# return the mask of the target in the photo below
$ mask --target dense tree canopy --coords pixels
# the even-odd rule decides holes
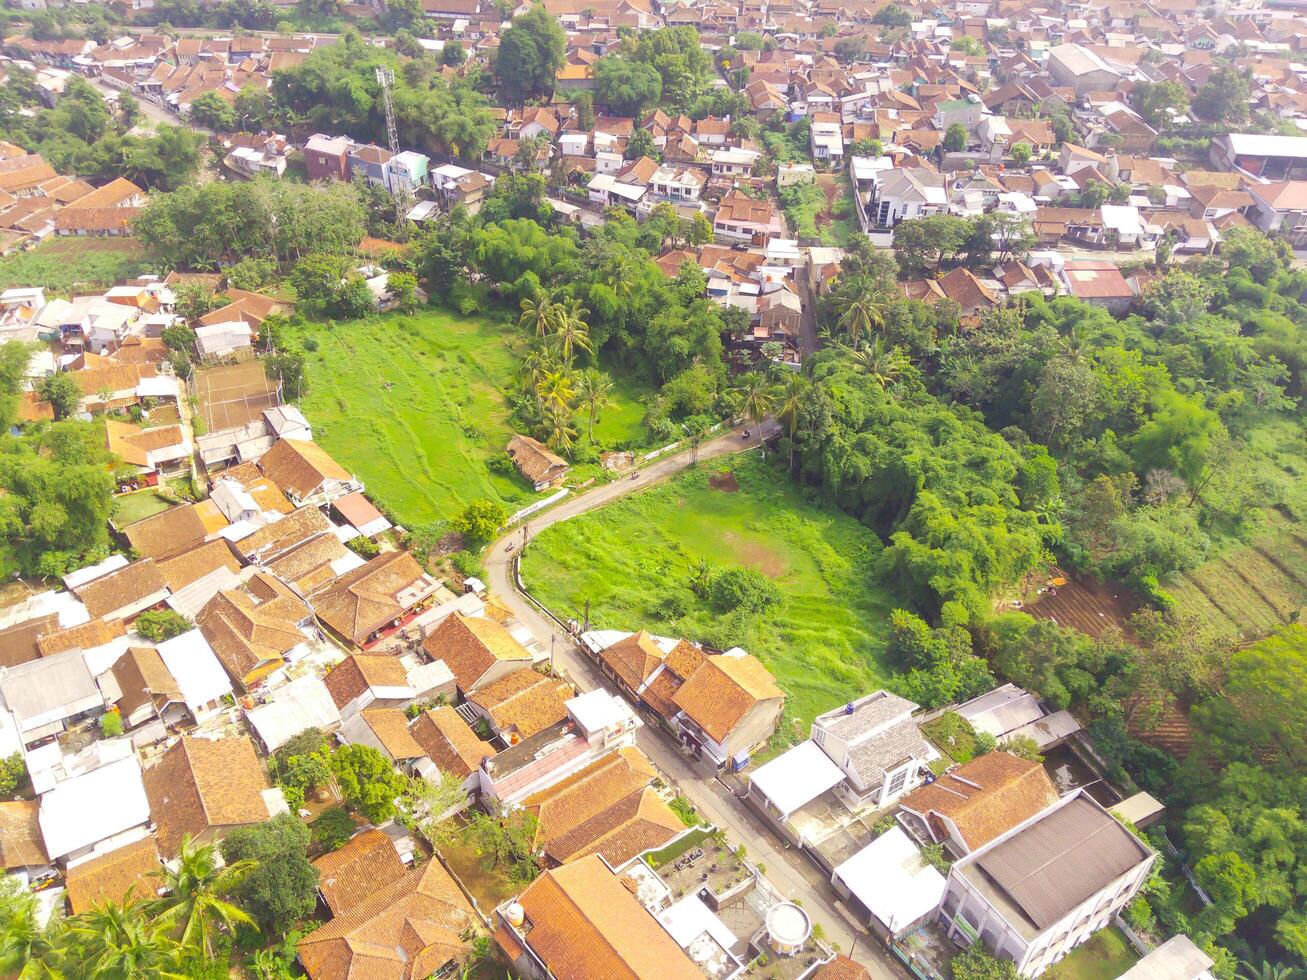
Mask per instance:
[[[495,72],[502,98],[510,103],[552,94],[557,73],[564,63],[566,48],[566,35],[558,20],[541,5],[534,5],[525,13],[513,20],[511,25],[503,31],[495,59]]]

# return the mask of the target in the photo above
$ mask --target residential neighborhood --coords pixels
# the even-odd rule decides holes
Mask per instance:
[[[102,4],[22,0],[0,13],[0,808],[0,973],[16,976],[466,977],[883,980],[1296,980],[1307,962],[1307,536],[1307,414],[1307,14],[1289,0],[1131,0],[1122,4],[785,0],[368,0],[140,0]]]

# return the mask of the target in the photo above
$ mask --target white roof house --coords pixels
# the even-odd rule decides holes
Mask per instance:
[[[6,704],[13,713],[24,741],[28,742],[63,731],[66,719],[105,707],[105,698],[89,668],[81,650],[74,649],[6,669],[0,686]]]
[[[77,588],[113,571],[126,567],[130,563],[124,555],[111,555],[98,564],[87,566],[69,573],[61,578],[64,584],[69,590]]]
[[[1081,729],[1070,712],[1062,711],[1047,715],[1035,696],[1009,683],[994,689],[957,707],[955,712],[969,722],[976,731],[985,732],[1000,740],[1011,737],[1031,737],[1041,748],[1056,744]]]
[[[249,324],[242,320],[199,326],[196,330],[196,345],[202,357],[219,357],[251,346],[252,330]]]
[[[135,756],[130,756],[62,781],[40,797],[38,820],[48,855],[53,859],[77,855],[102,843],[146,825],[150,817],[150,809],[142,779],[141,768]],[[127,839],[115,841],[114,846],[129,843]],[[114,849],[103,846],[102,851]]]
[[[200,630],[194,629],[159,644],[157,648],[160,657],[177,683],[181,695],[192,715],[196,715],[206,705],[232,693],[230,678]]]
[[[263,415],[268,426],[278,438],[295,439],[303,441],[312,441],[312,432],[310,423],[300,410],[292,405],[282,405],[264,410]]]
[[[775,808],[783,820],[806,804],[837,785],[843,780],[844,774],[825,752],[811,740],[806,740],[760,767],[751,775],[752,788],[763,795]]]
[[[267,703],[246,711],[246,718],[254,728],[269,753],[273,752],[295,735],[311,727],[327,729],[339,726],[341,719],[330,692],[318,677],[305,675],[285,685],[269,696]]]
[[[837,888],[852,894],[883,927],[886,932],[897,936],[939,907],[946,888],[945,877],[925,861],[915,844],[901,828],[896,827],[877,838],[848,860],[837,866],[832,879]]]

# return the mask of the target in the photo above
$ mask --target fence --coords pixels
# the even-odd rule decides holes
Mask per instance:
[[[521,520],[553,504],[568,495],[570,491],[566,488],[562,488],[547,498],[537,501],[518,511],[508,518],[505,526],[511,526]]]

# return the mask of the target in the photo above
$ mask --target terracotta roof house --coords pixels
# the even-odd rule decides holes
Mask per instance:
[[[533,656],[500,624],[487,618],[468,617],[455,613],[444,620],[423,642],[423,648],[431,658],[444,661],[447,667],[453,672],[458,690],[466,696],[510,673],[531,665]]]
[[[116,704],[126,728],[131,729],[155,718],[165,718],[171,707],[170,720],[179,721],[185,714],[185,704],[178,683],[168,670],[157,650],[149,647],[132,647],[111,667],[121,695]]]
[[[363,485],[314,442],[295,439],[279,439],[258,461],[259,469],[299,506],[308,505],[321,506],[347,494],[363,490]]]
[[[358,712],[342,723],[339,735],[347,744],[360,744],[367,745],[379,751],[394,763],[403,765],[425,757],[425,750],[411,735],[408,720],[404,711],[397,708],[371,707]]]
[[[719,767],[748,754],[771,737],[780,719],[785,696],[776,684],[773,676],[755,657],[738,650],[705,657],[701,665],[677,689],[670,700],[681,711],[678,715],[683,740],[707,754]]]
[[[411,692],[404,663],[397,656],[385,655],[352,654],[331,668],[323,680],[338,710],[343,712],[352,703],[361,699],[371,691],[373,697],[367,698],[367,705],[379,701],[386,703],[388,693],[395,692],[393,700],[404,701]]]
[[[113,850],[101,856],[69,868],[65,877],[68,901],[73,915],[80,914],[107,902],[119,904],[155,899],[161,883],[152,875],[161,870],[162,866],[154,839],[147,836],[134,842]]]
[[[46,657],[74,649],[85,651],[105,646],[126,635],[126,628],[121,620],[93,619],[79,625],[44,633],[38,638],[37,647],[41,656]]]
[[[406,870],[392,841],[382,830],[370,828],[355,835],[337,850],[323,855],[312,862],[319,872],[318,891],[334,917],[344,915],[358,906],[389,883],[404,876]]]
[[[482,760],[496,755],[492,744],[480,739],[453,707],[443,705],[423,712],[410,726],[411,734],[427,755],[441,771],[451,773],[461,778],[475,778]]]
[[[362,901],[301,940],[298,949],[300,963],[312,980],[343,980],[354,976],[383,980],[422,980],[466,959],[469,936],[476,930],[479,919],[456,883],[438,860],[431,860],[425,866],[389,882]]]
[[[332,633],[346,642],[364,648],[376,641],[384,631],[425,608],[440,585],[405,551],[388,551],[376,556],[363,565],[343,575],[312,595],[311,600],[317,619]]]
[[[185,505],[171,508],[129,525],[122,529],[133,549],[142,556],[160,561],[191,551],[204,543],[209,532],[195,505]]]
[[[311,538],[330,531],[333,525],[315,506],[305,506],[259,528],[255,531],[233,542],[232,546],[238,555],[247,563],[262,564],[272,561]]]
[[[555,866],[596,852],[611,866],[618,869],[644,851],[662,847],[686,831],[686,825],[663,802],[650,785],[656,774],[651,762],[636,747],[628,747],[606,755],[554,785],[527,798],[522,804],[538,821],[536,845]]]
[[[13,800],[0,802],[0,866],[7,870],[44,867],[51,863],[46,852],[38,818],[40,805],[38,800]]]
[[[497,735],[510,745],[532,736],[567,717],[568,713],[565,702],[575,694],[572,686],[565,681],[543,675],[533,670],[517,670],[467,695],[467,701],[483,717],[487,718]]]
[[[197,842],[208,843],[234,827],[266,821],[275,807],[280,791],[270,790],[266,774],[248,736],[235,736],[215,740],[185,736],[169,748],[155,765],[144,771],[143,777],[160,852],[170,858],[177,855],[183,837],[188,834]]]
[[[158,568],[151,559],[146,558],[73,588],[73,593],[85,606],[92,618],[119,619],[127,620],[161,602],[168,594],[168,588]]]
[[[157,564],[169,588],[175,593],[218,569],[225,569],[234,574],[242,567],[225,540],[218,539],[199,546]]]
[[[248,688],[282,665],[284,655],[307,639],[299,628],[311,615],[304,603],[279,581],[263,573],[257,573],[243,587],[220,592],[204,606],[197,617],[197,624],[225,669],[236,683]]]
[[[552,975],[573,980],[702,980],[703,974],[669,934],[597,855],[591,855],[546,872],[529,885],[518,900],[526,920],[522,928],[513,927],[500,911],[495,937],[517,972],[531,973],[527,964],[538,960]]]
[[[1026,760],[1002,751],[991,751],[941,776],[932,783],[920,787],[900,800],[899,804],[935,842],[944,844],[958,857],[979,848],[1057,801],[1057,790],[1040,763]]]
[[[937,281],[940,288],[946,297],[958,303],[963,316],[969,317],[996,306],[1000,301],[998,295],[967,269],[958,267],[939,277]]]
[[[666,655],[650,635],[643,629],[605,648],[599,654],[602,665],[633,695],[638,695],[643,685],[663,662]]]
[[[536,440],[528,436],[515,434],[506,447],[506,452],[523,476],[539,491],[558,484],[562,482],[568,470],[567,462]]]

